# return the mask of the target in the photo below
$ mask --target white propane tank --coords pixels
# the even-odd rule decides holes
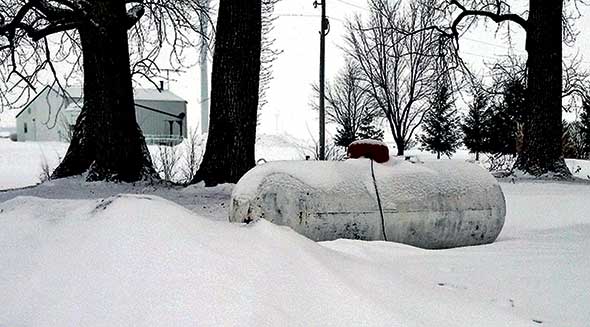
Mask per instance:
[[[370,159],[361,158],[335,162],[319,161],[295,161],[271,162],[254,168],[245,175],[234,188],[230,210],[230,222],[249,222],[262,218],[276,224],[289,226],[297,232],[315,241],[326,241],[341,238],[368,240],[387,240],[429,249],[439,249],[490,243],[496,240],[504,224],[506,208],[503,193],[495,178],[484,169],[474,164],[454,161],[435,161],[415,163],[398,159],[393,159],[383,164],[373,163],[375,179],[372,173]],[[381,201],[381,211],[378,205],[376,187]]]

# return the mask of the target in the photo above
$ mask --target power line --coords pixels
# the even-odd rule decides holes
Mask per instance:
[[[494,47],[510,50],[514,50],[511,47],[507,46],[497,45],[499,44],[483,41],[476,39],[465,37],[460,37],[460,39],[467,40],[473,42],[484,44]],[[515,51],[521,52],[521,50],[517,50]]]
[[[526,51],[518,50],[508,46],[504,46],[493,43],[480,40],[463,36],[460,39],[482,44],[483,44],[500,49],[506,50],[510,50],[514,51],[518,55],[523,55],[527,54]],[[276,17],[295,17],[318,18],[322,15],[312,14],[294,14],[286,13],[284,14],[277,14]],[[461,52],[468,55],[491,59],[497,59],[497,57],[504,55],[491,56],[489,55],[484,55],[462,51]],[[370,11],[370,10],[346,1],[342,0],[334,0],[356,8],[365,10]],[[327,16],[327,18],[346,24],[346,21],[343,19],[331,16]],[[587,64],[590,64],[590,61],[584,61],[584,60],[580,62]]]
[[[295,17],[314,18],[321,18],[321,15],[307,14],[278,14],[275,16],[280,17]],[[338,21],[342,23],[346,23],[345,20],[336,17],[330,16],[325,16],[329,19],[332,19]]]
[[[321,17],[321,15],[307,14],[291,14],[288,13],[284,14],[278,14],[275,16],[280,17],[303,17],[314,18]]]
[[[336,1],[347,5],[353,7],[363,10],[368,11],[370,11],[370,9],[352,3],[342,0],[336,0]]]
[[[489,55],[484,55],[470,52],[466,51],[459,50],[460,53],[467,55],[473,56],[490,59],[497,59],[497,58],[502,55],[493,56]]]
[[[511,50],[515,52],[515,54],[520,55],[527,55],[529,54],[525,51],[521,50],[517,50],[511,47],[505,46],[503,46],[496,44],[475,39],[464,37],[459,38],[462,39],[467,40],[469,41],[483,44],[497,48],[505,50]],[[493,58],[493,57],[465,52],[461,51],[464,53],[476,56],[483,57]],[[580,63],[589,64],[590,64],[590,61],[584,60],[580,60]],[[500,56],[506,56],[504,55],[497,55]],[[566,56],[564,56],[565,60]]]

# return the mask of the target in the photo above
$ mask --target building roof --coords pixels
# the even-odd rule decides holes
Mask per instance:
[[[168,90],[159,91],[158,89],[134,89],[134,100],[145,101],[152,101],[175,102],[187,102],[187,101]],[[66,91],[69,95],[72,98],[76,101],[83,98],[83,89],[80,87],[71,87],[66,89]],[[54,90],[53,86],[46,86],[30,101],[23,108],[14,118],[18,118],[46,89]]]
[[[51,88],[50,86],[46,86],[30,100],[15,116],[15,118],[17,118],[33,103],[46,89]]]
[[[168,90],[159,91],[158,89],[134,89],[134,99],[142,101],[157,101],[180,102],[185,102],[187,101]],[[66,90],[72,98],[79,99],[83,97],[83,91],[81,87],[71,87],[66,89]]]

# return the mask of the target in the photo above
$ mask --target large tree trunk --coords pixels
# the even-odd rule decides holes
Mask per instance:
[[[136,120],[129,60],[125,3],[121,0],[94,0],[93,10],[89,11],[93,17],[92,21],[79,28],[83,54],[84,82],[84,100],[82,112],[78,118],[71,143],[65,158],[53,174],[53,178],[61,178],[88,172],[87,180],[92,181],[101,180],[122,181],[127,182],[157,178],[144,138]]]
[[[261,0],[220,0],[212,74],[212,82],[209,135],[202,164],[192,183],[204,181],[207,187],[222,183],[235,183],[250,169],[255,165],[255,147],[260,65],[261,39]]]
[[[527,36],[528,68],[528,95],[529,109],[528,120],[525,127],[522,151],[519,155],[518,165],[520,169],[532,175],[538,176],[546,174],[550,174],[559,178],[569,178],[571,175],[562,156],[562,16],[563,2],[559,0],[530,0],[529,21]]]

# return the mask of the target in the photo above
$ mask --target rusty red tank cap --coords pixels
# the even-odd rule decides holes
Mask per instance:
[[[380,163],[384,163],[389,161],[389,151],[387,146],[384,142],[368,139],[363,140],[359,140],[352,143],[348,146],[348,154],[349,158],[353,159],[362,158],[362,157],[372,159],[376,162]]]

